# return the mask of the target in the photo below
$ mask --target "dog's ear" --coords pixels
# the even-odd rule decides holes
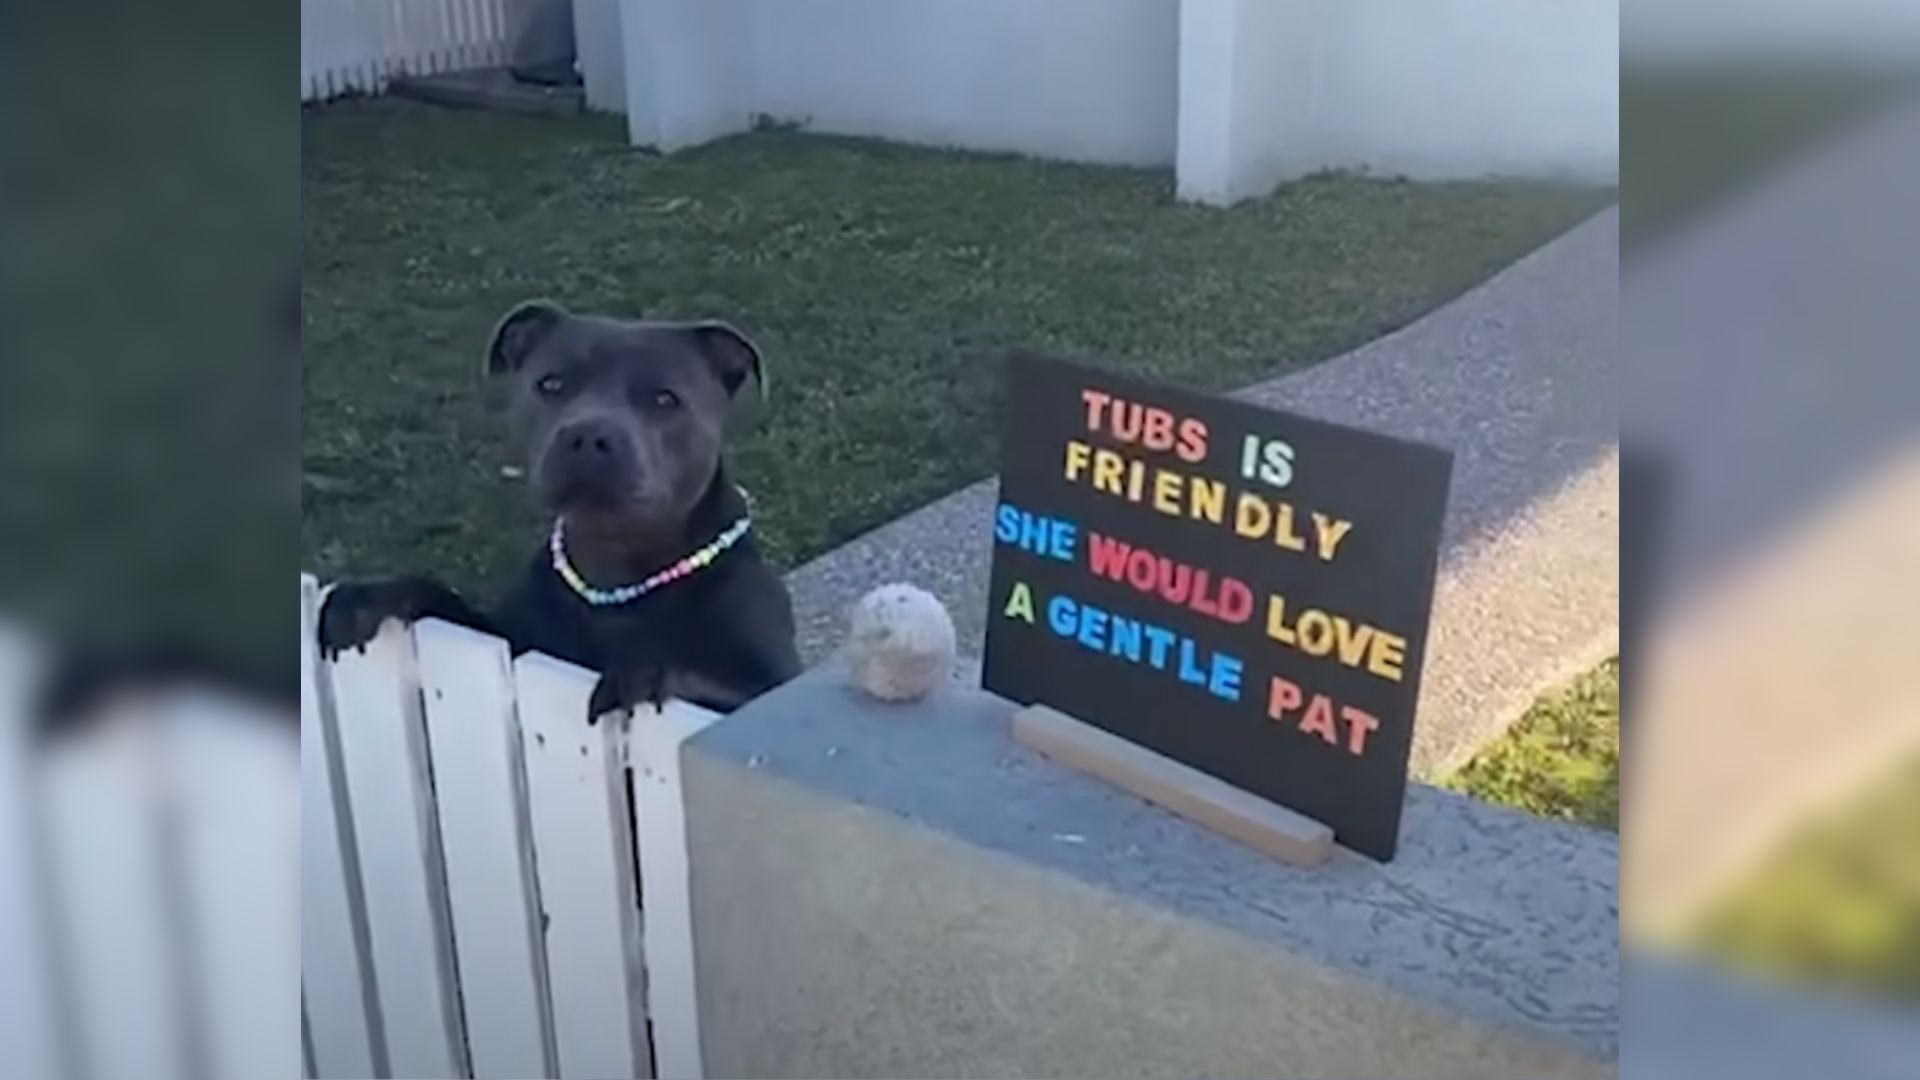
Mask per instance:
[[[491,377],[518,370],[536,345],[567,317],[567,312],[557,304],[543,300],[529,300],[516,305],[497,325],[491,336],[487,352],[486,372]]]
[[[731,397],[738,401],[746,382],[752,381],[757,399],[764,403],[768,389],[764,360],[759,347],[740,330],[728,323],[717,320],[703,320],[688,327],[716,377]]]

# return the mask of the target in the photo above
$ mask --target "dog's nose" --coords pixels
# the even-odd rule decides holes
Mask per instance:
[[[570,425],[559,432],[556,437],[557,446],[570,457],[583,458],[609,457],[615,454],[619,441],[619,433],[609,425],[601,422],[588,421]]]

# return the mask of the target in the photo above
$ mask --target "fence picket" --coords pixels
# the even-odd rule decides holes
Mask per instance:
[[[295,843],[300,834],[299,747],[281,719],[267,714],[267,707],[203,690],[176,694],[156,716],[167,743],[162,763],[168,803],[175,815],[182,916],[195,953],[189,969],[205,1056],[202,1075],[219,1080],[291,1075],[299,1065],[301,858]]]
[[[515,663],[530,811],[541,897],[547,915],[546,942],[559,1076],[570,1078],[647,1077],[653,1075],[644,1011],[641,932],[624,777],[623,740],[612,720],[589,727],[585,709],[595,678],[591,673],[539,654],[527,654]]]
[[[430,28],[436,42],[436,51],[442,54],[443,59],[450,54],[455,40],[455,31],[452,10],[458,0],[442,0],[434,6],[434,16]]]
[[[684,702],[671,702],[657,714],[641,714],[627,734],[634,776],[634,801],[645,902],[643,913],[646,952],[647,1000],[657,1075],[672,1080],[698,1080],[705,1076],[697,1008],[689,870],[681,768],[681,745],[720,717],[715,713]]]
[[[471,39],[471,9],[469,0],[446,0],[447,46],[450,53],[460,63],[466,62],[468,46]]]
[[[328,664],[318,660],[312,638],[317,599],[314,581],[301,577],[302,661],[302,972],[299,1024],[302,1072],[315,1076],[633,1077],[702,1076],[679,750],[716,715],[685,704],[646,714],[638,729],[624,722],[585,723],[595,674],[536,653],[511,660],[505,641],[431,619],[408,631],[391,624],[366,647]],[[647,910],[638,902],[641,869],[649,885]]]
[[[481,39],[489,50],[497,49],[501,55],[488,57],[489,63],[496,60],[503,61],[506,47],[506,21],[500,0],[476,0],[481,22]]]
[[[51,748],[42,755],[38,807],[45,838],[52,908],[58,913],[55,951],[68,988],[69,1027],[81,1052],[80,1072],[100,1080],[184,1080],[191,1075],[187,1034],[188,987],[176,950],[184,942],[165,860],[157,771],[159,734],[132,703],[95,718],[95,728],[77,741]]]
[[[439,838],[411,634],[391,621],[365,649],[342,655],[330,665],[346,784],[360,860],[373,967],[392,1074],[411,1078],[461,1077],[467,1075],[466,1045],[456,1001],[456,979]]]
[[[377,994],[373,983],[357,853],[346,798],[330,686],[319,677],[313,630],[318,601],[314,578],[301,577],[301,975],[315,1075],[323,1077],[367,1077],[387,1074],[384,1050],[377,1041]]]
[[[505,641],[442,622],[428,621],[415,629],[446,867],[447,882],[473,1075],[480,1079],[554,1076],[545,1012],[546,976],[530,836],[523,815],[521,751],[511,660]]]
[[[54,1022],[55,995],[45,949],[47,929],[39,897],[33,886],[36,881],[28,797],[33,767],[29,759],[29,697],[42,661],[24,633],[0,623],[0,957],[9,958],[0,965],[0,1077],[64,1076]]]
[[[394,73],[419,74],[504,62],[509,31],[500,0],[301,0],[302,28],[302,100],[325,99],[349,89],[381,93]]]

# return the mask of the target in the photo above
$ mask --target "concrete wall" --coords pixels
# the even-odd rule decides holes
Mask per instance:
[[[1350,169],[1420,178],[1449,178],[1504,174],[1613,180],[1618,174],[1617,31],[1619,0],[1426,0],[1184,0],[1182,66],[1180,192],[1186,197],[1221,203],[1265,192],[1277,183],[1323,169]]]
[[[683,759],[698,998],[708,1076],[1106,1076],[1613,1076],[1617,1047],[1616,837],[1526,817],[1421,787],[1409,797],[1400,858],[1385,867],[1343,851],[1314,871],[1285,866],[1030,753],[1009,740],[1007,703],[957,685],[916,706],[881,706],[857,695],[830,669],[813,672],[714,725],[686,745]]]
[[[1502,173],[1613,180],[1618,170],[1618,0],[1424,0],[1420,3],[1319,1],[1329,15],[1315,60],[1315,125],[1327,163],[1419,177],[1447,177]]]
[[[1178,0],[848,0],[619,0],[627,61],[627,103],[632,141],[669,150],[747,128],[756,115],[804,124],[809,130],[1114,164],[1165,165],[1173,163]]]
[[[803,124],[810,130],[1104,163],[1177,166],[1182,196],[1220,202],[1263,193],[1277,182],[1322,169],[1349,168],[1420,177],[1462,177],[1501,173],[1611,179],[1617,174],[1617,0],[1049,0],[622,0],[633,139],[670,149],[746,127],[755,113]]]
[[[886,137],[909,142],[1020,152],[1061,159],[1137,165],[1169,165],[1174,159],[1178,0],[809,0],[753,0],[750,33],[754,110],[779,119],[804,121],[812,131]]]

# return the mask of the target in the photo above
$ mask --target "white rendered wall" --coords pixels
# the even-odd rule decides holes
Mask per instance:
[[[757,114],[812,130],[1123,165],[1177,165],[1182,196],[1224,202],[1262,193],[1281,181],[1327,168],[1427,178],[1523,175],[1609,180],[1617,176],[1619,0],[971,0],[620,0],[632,138],[668,150],[745,129]]]
[[[1221,203],[1262,193],[1278,183],[1326,168],[1423,178],[1452,178],[1507,174],[1613,180],[1618,172],[1617,0],[1184,0],[1181,117],[1183,157],[1179,191],[1186,196]]]
[[[1510,174],[1614,180],[1618,169],[1619,0],[1374,0],[1342,3],[1319,1],[1331,14],[1315,63],[1316,119],[1331,164],[1422,178]]]
[[[910,142],[1020,152],[1060,159],[1140,165],[1168,165],[1174,160],[1178,0],[1046,0],[753,0],[753,111],[782,120],[803,120],[811,131],[876,136]]]

